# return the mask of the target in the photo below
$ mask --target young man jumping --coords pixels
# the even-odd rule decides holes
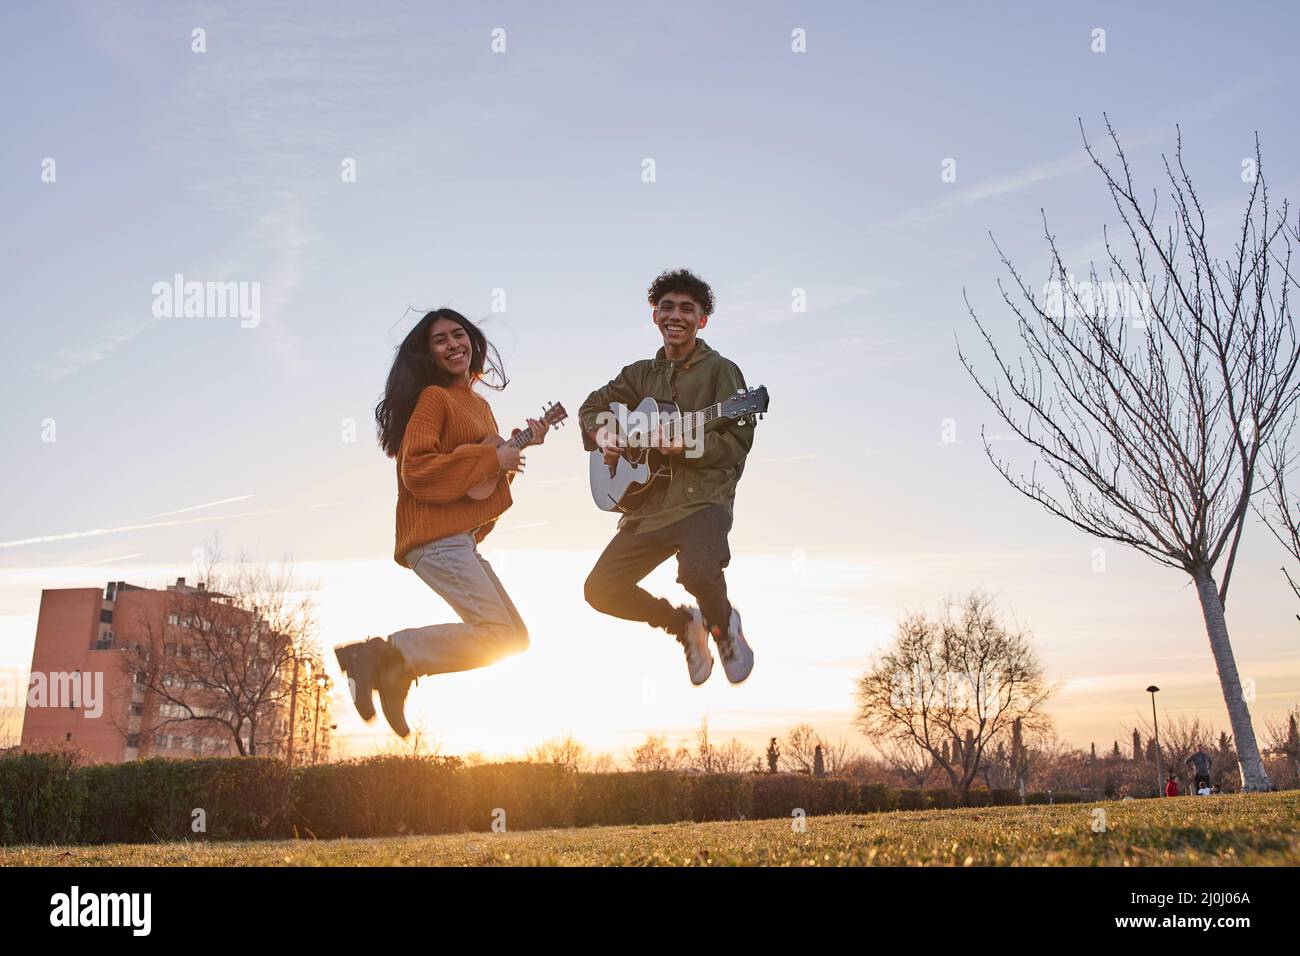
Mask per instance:
[[[654,447],[671,461],[671,478],[658,481],[641,507],[619,519],[618,532],[601,555],[585,583],[585,600],[599,612],[665,629],[683,645],[692,683],[700,685],[709,677],[714,662],[707,638],[713,637],[729,681],[740,684],[753,668],[753,654],[744,637],[739,612],[730,604],[723,570],[731,560],[728,543],[736,488],[753,441],[753,426],[739,421],[723,420],[720,427],[710,427],[689,444],[657,441]],[[613,465],[619,458],[617,433],[603,426],[600,417],[615,401],[632,408],[648,397],[676,404],[683,414],[704,409],[733,396],[746,385],[739,368],[696,337],[715,309],[711,287],[686,269],[660,274],[649,287],[648,301],[663,343],[653,359],[643,359],[625,367],[612,381],[590,393],[579,412],[584,449],[603,451],[606,463]],[[651,595],[638,585],[651,571],[676,554],[679,582],[698,602],[698,607],[678,606]]]

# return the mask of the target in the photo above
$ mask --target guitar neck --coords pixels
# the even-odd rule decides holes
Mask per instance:
[[[699,411],[683,414],[678,422],[669,423],[666,427],[669,436],[676,436],[680,430],[682,434],[690,432],[722,417],[722,403],[720,402]]]

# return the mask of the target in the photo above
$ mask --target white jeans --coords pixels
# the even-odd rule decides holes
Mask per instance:
[[[451,623],[406,629],[390,635],[389,641],[402,655],[410,671],[418,676],[467,670],[487,665],[505,656],[526,650],[529,643],[527,630],[518,612],[490,565],[479,553],[472,531],[438,539],[412,549],[405,557],[405,563],[458,613],[464,623]]]

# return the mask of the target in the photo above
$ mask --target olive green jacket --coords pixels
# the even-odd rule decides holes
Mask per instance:
[[[695,348],[687,359],[675,362],[667,359],[661,346],[654,359],[643,359],[623,368],[613,380],[592,392],[582,404],[579,413],[584,450],[593,451],[597,447],[589,434],[597,429],[597,416],[616,401],[634,409],[645,397],[677,404],[683,414],[703,409],[733,396],[746,385],[740,368],[697,338]],[[621,518],[618,527],[641,533],[664,527],[706,506],[720,505],[732,512],[736,488],[753,441],[753,426],[726,418],[711,423],[703,429],[703,453],[698,457],[672,456],[671,479],[660,484],[642,508]]]

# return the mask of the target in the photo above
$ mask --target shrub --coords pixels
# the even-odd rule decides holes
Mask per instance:
[[[458,798],[460,761],[456,758],[391,756],[387,754],[297,769],[295,777],[295,794],[290,821],[300,834],[319,838],[388,836],[409,833],[438,833],[461,829]]]
[[[31,843],[64,843],[77,841],[79,822],[85,798],[85,783],[77,765],[79,758],[70,751],[44,753],[12,752],[0,757],[0,844]]]
[[[683,774],[672,771],[651,771],[639,773],[615,773],[581,774],[576,777],[575,826],[667,823],[692,820],[695,795]]]
[[[270,758],[239,757],[184,760],[157,758],[114,764],[97,764],[80,770],[87,791],[80,826],[81,843],[194,839],[251,839],[289,836],[288,815],[292,791],[292,778],[284,762]],[[195,820],[202,819],[203,829],[195,831]]]
[[[689,818],[697,822],[744,819],[753,814],[753,791],[752,774],[698,774],[684,777],[691,796],[691,814]]]
[[[490,830],[498,810],[504,811],[507,830],[518,830],[575,826],[577,794],[576,772],[562,766],[524,763],[513,763],[480,765],[462,771],[458,795],[458,828],[475,831]]]

